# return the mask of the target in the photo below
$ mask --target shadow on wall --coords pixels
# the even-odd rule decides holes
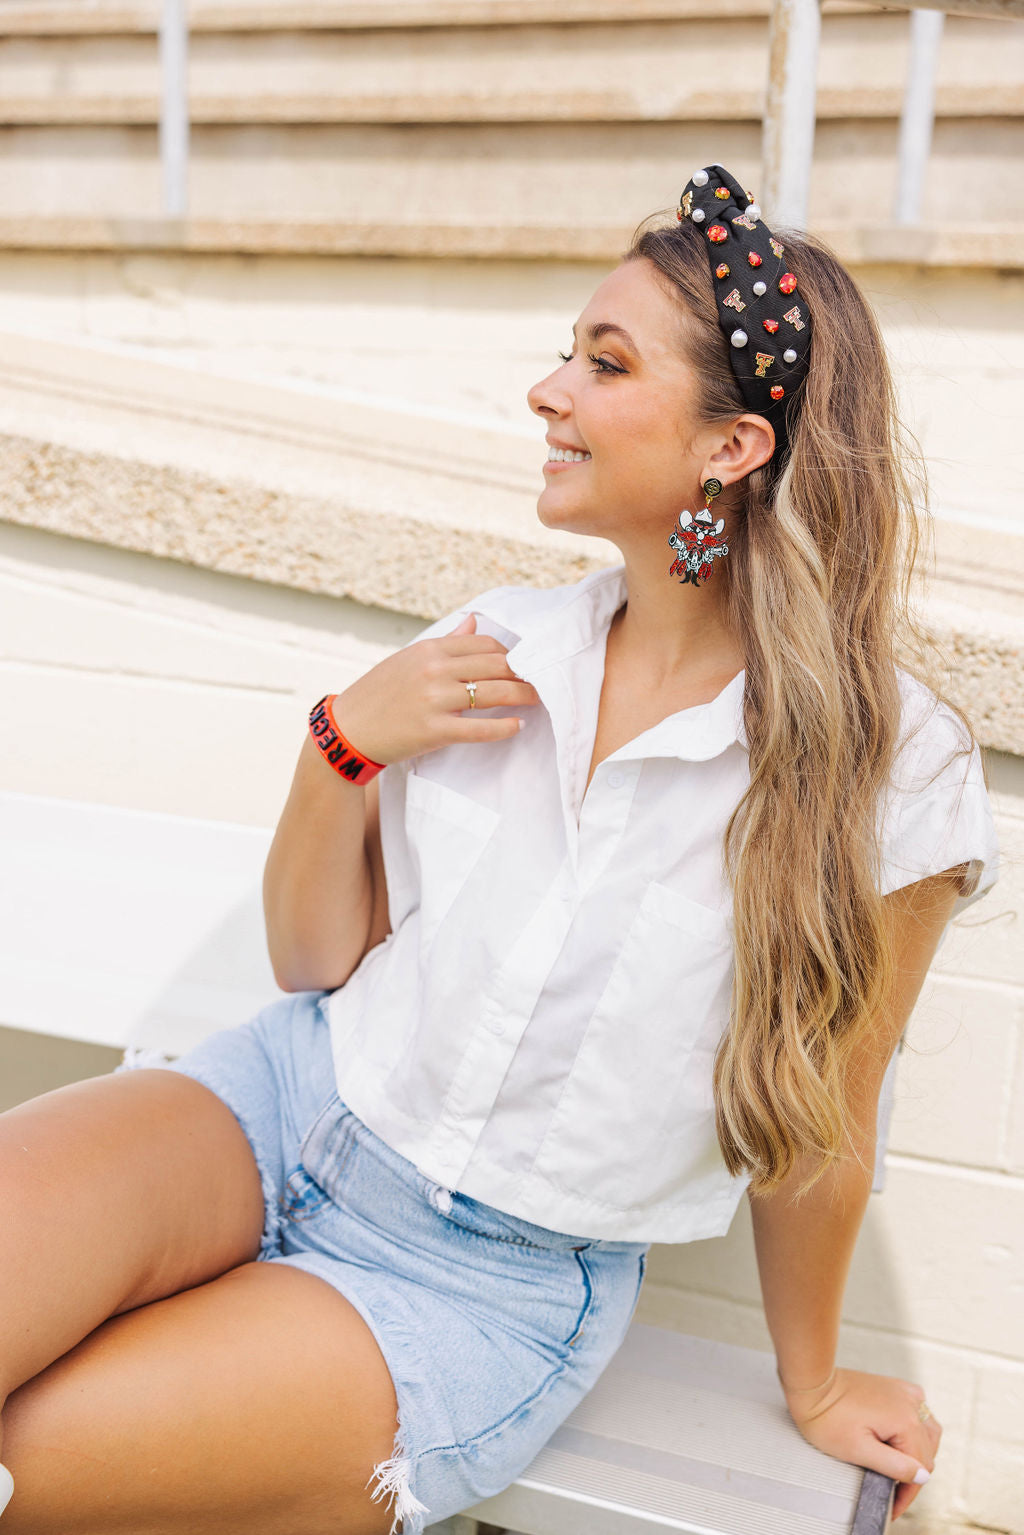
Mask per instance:
[[[20,1103],[65,1085],[111,1072],[122,1058],[120,1049],[35,1034],[26,1030],[0,1026],[0,1113]]]

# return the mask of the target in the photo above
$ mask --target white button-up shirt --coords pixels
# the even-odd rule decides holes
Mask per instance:
[[[478,629],[508,645],[507,664],[540,695],[518,736],[501,742],[454,745],[386,768],[380,778],[381,831],[392,930],[327,1002],[340,1097],[372,1130],[437,1183],[544,1226],[588,1238],[672,1242],[725,1234],[750,1176],[729,1176],[715,1136],[711,1062],[728,1021],[733,967],[730,900],[722,860],[723,828],[749,782],[741,670],[712,701],[673,714],[608,756],[585,786],[595,737],[609,625],[626,596],[624,567],[617,565],[564,588],[497,588],[429,627],[419,639],[447,634],[471,611]],[[964,761],[925,789],[915,789],[922,766],[931,773],[952,739],[946,710],[919,731],[903,769],[915,768],[885,810],[884,890],[967,861],[976,887],[957,906],[979,898],[995,880],[997,847],[976,747],[958,796]],[[900,672],[909,715],[934,696]]]

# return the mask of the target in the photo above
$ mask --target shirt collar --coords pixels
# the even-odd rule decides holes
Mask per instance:
[[[624,564],[595,572],[572,586],[531,592],[532,603],[516,612],[512,607],[508,589],[486,594],[472,608],[504,630],[510,645],[507,656],[509,666],[518,676],[535,675],[564,664],[606,632],[613,617],[627,597]],[[734,744],[749,748],[743,717],[745,669],[738,672],[712,700],[672,714],[615,753],[616,758],[674,756],[689,760],[709,760]]]
[[[475,601],[472,609],[504,628],[510,643],[508,661],[514,672],[527,665],[534,673],[558,665],[592,644],[609,627],[612,617],[627,598],[624,565],[596,571],[574,585],[545,589],[498,589]]]
[[[745,750],[749,749],[743,718],[745,669],[737,673],[713,699],[703,704],[695,705],[668,717],[623,749],[623,756],[676,756],[688,760],[706,760],[715,757],[732,745],[738,744]]]

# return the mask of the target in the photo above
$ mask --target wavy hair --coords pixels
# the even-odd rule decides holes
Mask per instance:
[[[744,723],[749,744],[750,783],[727,823],[723,855],[733,896],[735,963],[730,1026],[715,1057],[713,1079],[718,1141],[730,1174],[750,1173],[751,1193],[768,1192],[800,1162],[811,1169],[798,1192],[805,1192],[856,1143],[847,1086],[853,1055],[869,1042],[894,976],[895,956],[879,883],[881,863],[879,799],[889,781],[901,736],[901,699],[896,663],[927,684],[966,727],[966,753],[975,741],[966,715],[936,687],[934,644],[912,617],[911,585],[924,534],[914,503],[926,499],[926,474],[919,447],[901,423],[885,347],[869,304],[839,260],[817,239],[789,230],[779,232],[815,326],[808,375],[788,407],[789,453],[750,474],[735,490],[738,536],[731,545],[726,617],[746,649]],[[659,228],[647,219],[622,259],[650,261],[683,307],[680,345],[697,378],[695,415],[701,423],[725,422],[748,410],[732,371],[704,243],[692,223]]]

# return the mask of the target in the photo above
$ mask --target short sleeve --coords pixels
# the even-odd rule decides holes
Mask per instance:
[[[999,850],[991,801],[986,787],[980,748],[969,737],[960,719],[933,692],[901,669],[900,678],[904,707],[900,741],[888,790],[882,799],[880,887],[883,894],[962,864],[967,866],[951,917],[957,916],[994,887],[999,874]]]

